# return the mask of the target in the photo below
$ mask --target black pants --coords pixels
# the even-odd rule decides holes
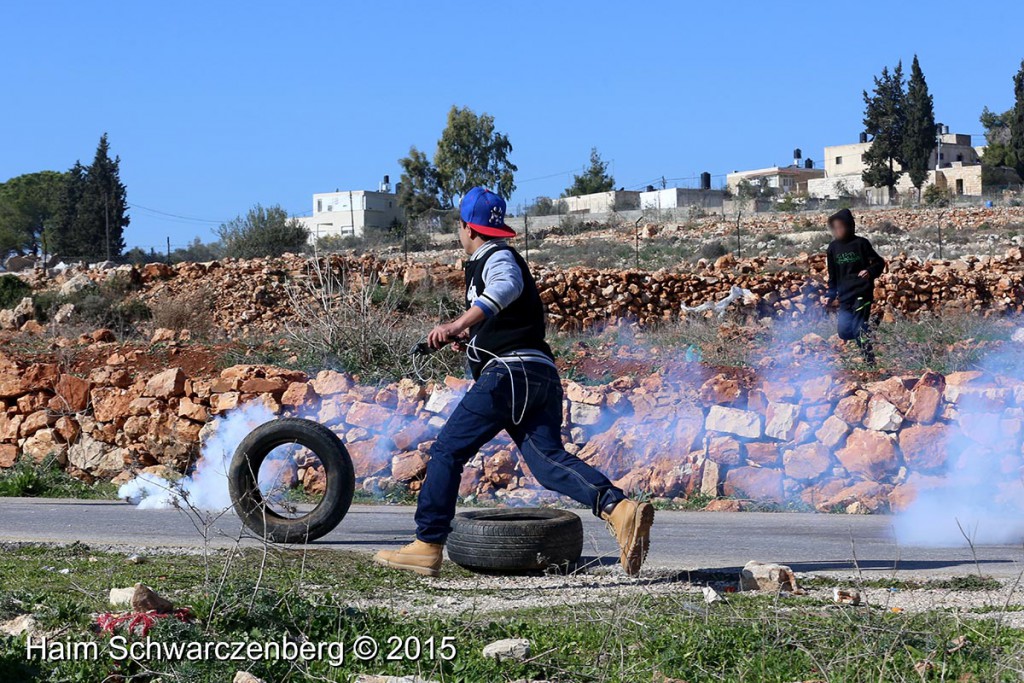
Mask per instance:
[[[859,297],[851,301],[840,302],[838,313],[838,336],[844,340],[854,340],[863,353],[867,362],[874,363],[875,359],[871,338],[870,317],[872,302]]]

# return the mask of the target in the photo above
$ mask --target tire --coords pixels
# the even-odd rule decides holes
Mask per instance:
[[[352,461],[344,445],[330,429],[315,422],[296,418],[283,418],[268,422],[254,429],[237,447],[228,470],[229,493],[235,509],[245,526],[262,538],[278,543],[304,543],[321,537],[333,530],[347,514],[353,498],[355,482]],[[269,453],[279,446],[293,443],[306,447],[319,458],[326,474],[326,490],[318,505],[307,514],[299,517],[285,517],[276,513],[266,503],[258,485],[258,474],[261,465]]]
[[[567,567],[578,562],[583,546],[583,526],[580,517],[568,511],[542,508],[476,510],[457,514],[453,520],[452,529],[446,543],[449,559],[461,566],[476,571],[500,573],[541,571],[552,567]]]

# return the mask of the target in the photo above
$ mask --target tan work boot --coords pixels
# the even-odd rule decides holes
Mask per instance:
[[[443,545],[423,542],[417,539],[411,543],[397,550],[381,550],[373,557],[373,561],[382,565],[414,572],[426,576],[437,577],[443,560]]]
[[[601,515],[609,523],[610,529],[620,546],[620,561],[625,572],[630,576],[638,574],[648,552],[650,541],[650,531],[654,518],[655,509],[650,503],[639,503],[629,500],[622,500],[609,512]]]

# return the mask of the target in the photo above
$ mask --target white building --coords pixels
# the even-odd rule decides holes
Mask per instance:
[[[312,216],[298,218],[310,231],[312,241],[325,237],[361,237],[367,228],[385,228],[403,220],[403,213],[398,204],[397,195],[391,191],[387,176],[378,191],[361,190],[339,191],[313,194]]]
[[[640,208],[644,210],[655,210],[680,209],[692,207],[711,208],[719,208],[723,207],[724,194],[723,190],[706,190],[690,188],[667,188],[648,190],[640,193]]]

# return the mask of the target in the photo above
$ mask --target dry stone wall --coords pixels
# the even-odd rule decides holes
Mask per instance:
[[[964,454],[993,461],[1006,480],[985,482],[995,492],[1024,506],[1021,489],[1024,382],[972,371],[943,375],[931,373],[863,384],[823,374],[800,382],[759,382],[751,386],[728,376],[623,378],[597,387],[565,381],[565,448],[601,469],[623,488],[678,502],[694,496],[723,497],[711,507],[730,509],[744,499],[799,505],[824,511],[876,512],[905,507],[921,489],[941,485],[951,458]],[[85,377],[66,374],[59,365],[0,358],[0,468],[12,467],[19,456],[39,461],[53,455],[76,478],[124,481],[149,467],[185,471],[196,462],[205,428],[217,417],[248,404],[260,403],[275,414],[309,417],[329,426],[344,440],[353,458],[359,486],[371,492],[418,490],[434,437],[469,384],[455,377],[428,387],[409,380],[382,387],[359,386],[347,375],[324,370],[315,376],[271,366],[244,365],[227,368],[214,377],[188,377],[179,367],[136,375],[113,353],[111,361]],[[459,492],[483,501],[534,502],[544,497],[504,433],[468,464]],[[306,460],[287,462],[288,476],[314,492],[323,486],[323,470]]]

